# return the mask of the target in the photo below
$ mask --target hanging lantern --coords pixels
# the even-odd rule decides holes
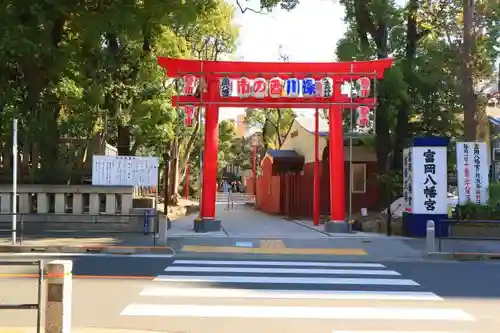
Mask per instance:
[[[249,79],[245,77],[241,77],[237,82],[237,93],[240,98],[245,98],[249,97],[252,93],[252,81]]]
[[[360,128],[361,128],[365,129],[370,127],[371,123],[370,116],[371,118],[371,111],[369,107],[365,106],[360,106],[356,108],[356,115],[357,113],[356,121],[356,125]]]
[[[219,80],[220,95],[221,97],[226,98],[231,97],[232,93],[232,79],[228,77],[224,77]]]
[[[313,78],[307,77],[309,78],[304,78],[302,81],[302,94],[304,98],[308,98],[316,96],[316,80]]]
[[[366,77],[361,77],[363,78],[359,78],[356,82],[357,90],[356,88],[358,97],[365,98],[369,97],[371,90],[371,83],[370,79]]]
[[[183,92],[185,96],[191,96],[195,94],[196,92],[198,80],[197,79],[194,75],[186,75],[183,77],[183,81],[184,85],[183,88]]]
[[[185,106],[184,109],[185,115],[184,119],[184,123],[186,127],[191,127],[193,124],[193,119],[195,111],[195,110],[194,106]]]
[[[253,96],[256,98],[263,98],[267,96],[268,89],[266,88],[268,87],[266,79],[262,78],[257,78],[253,80]]]
[[[285,81],[285,86],[284,88],[285,92],[285,96],[288,97],[295,98],[299,96],[300,88],[299,89],[300,81],[296,78],[290,78]]]
[[[327,98],[331,98],[333,95],[333,79],[328,77],[325,77],[320,80],[321,82],[319,89],[320,88],[321,89],[320,94],[319,92],[320,97]]]
[[[283,80],[279,77],[274,77],[269,80],[269,95],[273,98],[279,98],[282,96],[283,92]]]

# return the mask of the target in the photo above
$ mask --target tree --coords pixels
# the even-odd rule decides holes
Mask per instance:
[[[282,144],[292,124],[295,117],[293,110],[289,109],[270,108],[268,109],[258,109],[248,108],[246,111],[245,123],[250,127],[257,127],[262,129],[262,135],[265,151],[270,148],[275,149],[281,147]]]
[[[288,11],[294,10],[301,0],[260,0],[260,4],[259,8],[249,7],[245,4],[246,0],[236,0],[236,5],[241,12],[241,13],[250,12],[261,14],[271,12],[274,8],[278,6],[282,9]]]
[[[451,137],[461,136],[464,132],[463,120],[464,108],[464,63],[460,48],[463,44],[462,31],[456,18],[462,10],[461,3],[457,1],[433,2],[431,9],[426,1],[410,0],[404,8],[397,7],[392,3],[384,0],[368,1],[346,1],[346,18],[349,28],[343,40],[338,43],[337,56],[342,60],[380,58],[383,41],[376,31],[381,25],[371,26],[368,17],[375,23],[384,15],[391,14],[385,19],[387,31],[386,40],[387,52],[395,57],[395,63],[392,69],[386,72],[384,81],[379,85],[379,96],[382,102],[377,109],[376,141],[380,178],[396,177],[401,168],[401,150],[407,146],[410,139],[419,135],[440,135]],[[477,48],[470,66],[474,87],[492,77],[492,65],[499,52],[493,46],[492,40],[498,40],[498,32],[494,22],[500,12],[495,2],[485,1],[478,4],[477,14],[475,19],[477,39]],[[390,203],[395,193],[393,188],[389,188],[393,181],[383,183],[383,204]],[[482,8],[489,2],[488,13]],[[482,34],[479,34],[477,27],[481,27]],[[384,142],[388,144],[384,147],[379,146]],[[381,118],[385,123],[380,125]],[[488,36],[482,36],[488,32]]]
[[[168,99],[169,90],[162,86],[161,72],[156,64],[155,53],[160,52],[167,56],[189,56],[182,38],[173,33],[173,28],[179,25],[193,23],[199,16],[218,6],[218,1],[194,0],[187,5],[181,1],[169,1],[149,0],[141,6],[124,6],[122,2],[91,3],[62,0],[53,1],[37,0],[28,4],[17,1],[5,1],[0,4],[0,17],[4,23],[0,29],[0,83],[2,98],[1,130],[5,143],[10,141],[10,127],[12,116],[19,119],[21,153],[33,156],[28,180],[22,173],[20,181],[43,182],[58,182],[81,181],[73,178],[75,169],[89,159],[91,141],[97,136],[102,144],[106,140],[118,146],[120,153],[127,154],[140,150],[148,150],[149,146],[156,145],[144,133],[149,132],[167,136],[173,134],[168,123],[174,118],[171,108],[162,106]]]
[[[238,35],[238,29],[232,22],[234,11],[232,7],[223,1],[219,1],[217,6],[203,14],[194,24],[189,22],[175,27],[176,34],[183,37],[192,56],[197,59],[206,60],[218,60],[221,55],[232,53],[235,47],[235,43]],[[170,186],[169,197],[174,198],[174,194],[178,193],[178,187],[182,179],[184,179],[186,172],[186,167],[190,160],[196,142],[200,135],[201,125],[196,121],[192,129],[186,129],[182,121],[176,124],[176,131],[177,135],[168,142],[172,158],[170,168]],[[179,118],[183,119],[181,114]]]

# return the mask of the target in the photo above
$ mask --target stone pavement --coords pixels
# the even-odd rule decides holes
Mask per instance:
[[[216,206],[216,216],[222,220],[222,226],[223,230],[219,232],[197,233],[193,231],[193,221],[197,215],[190,215],[172,221],[172,227],[169,231],[168,236],[170,239],[189,237],[225,237],[248,238],[278,238],[282,239],[291,238],[307,238],[312,239],[329,237],[327,234],[311,229],[278,216],[269,215],[254,209],[250,206],[246,205],[235,205],[233,210],[225,211],[226,205],[220,204]]]

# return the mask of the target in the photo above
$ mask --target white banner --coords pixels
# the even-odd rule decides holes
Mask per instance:
[[[405,203],[404,211],[411,213],[413,208],[412,177],[412,148],[407,148],[403,150],[403,195]]]
[[[412,199],[413,207],[410,208],[414,214],[447,214],[447,147],[412,147]]]
[[[157,187],[158,183],[159,161],[158,157],[126,156],[110,156],[94,155],[92,163],[92,185],[111,186],[128,186]]]
[[[487,147],[485,142],[460,142],[456,144],[457,160],[457,177],[459,204],[463,205],[469,202],[477,204],[487,204],[488,200],[489,174],[489,166],[487,158]]]

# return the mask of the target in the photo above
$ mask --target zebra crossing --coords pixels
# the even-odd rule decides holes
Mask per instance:
[[[169,266],[140,292],[138,302],[129,305],[121,312],[121,316],[150,317],[261,319],[311,319],[332,320],[332,333],[396,333],[402,331],[386,330],[355,330],[335,329],[334,324],[340,320],[354,321],[359,322],[364,320],[381,322],[385,320],[393,321],[462,322],[474,322],[475,318],[461,309],[451,308],[442,308],[436,305],[444,299],[434,293],[421,290],[419,283],[404,276],[380,263],[346,262],[215,260],[174,260]],[[427,331],[404,331],[404,333],[431,333]],[[420,306],[408,306],[409,302],[424,304]],[[452,333],[440,330],[439,333]],[[288,301],[293,304],[283,304]]]

